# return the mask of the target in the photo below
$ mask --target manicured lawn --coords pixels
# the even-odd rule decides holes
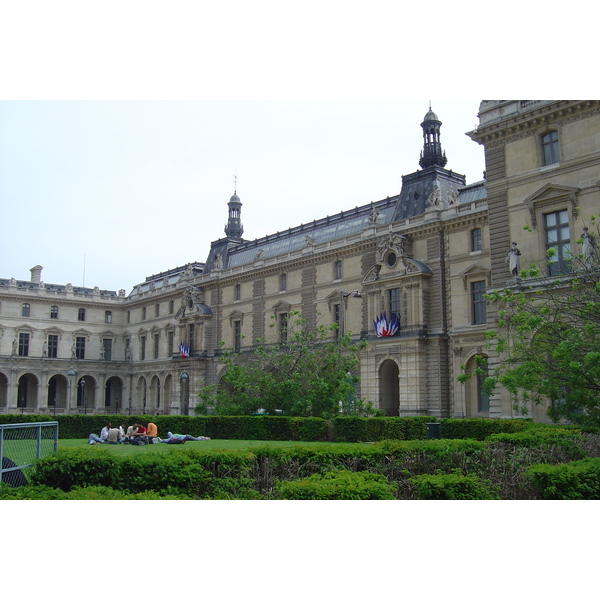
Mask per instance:
[[[134,452],[169,452],[192,448],[200,450],[207,449],[248,449],[267,446],[287,447],[298,446],[312,446],[324,444],[329,442],[270,441],[264,440],[229,440],[187,441],[183,444],[175,445],[161,443],[139,446],[124,444],[115,445],[111,444],[103,444],[89,445],[86,439],[59,439],[58,448],[87,448],[91,451],[106,451],[115,452],[119,454],[128,454]]]

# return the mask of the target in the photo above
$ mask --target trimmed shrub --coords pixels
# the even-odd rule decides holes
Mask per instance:
[[[413,477],[408,480],[415,487],[418,498],[424,500],[479,500],[500,499],[498,491],[488,482],[484,482],[476,476],[472,475],[451,474],[426,474]]]
[[[588,458],[582,460],[565,464],[551,465],[546,464],[534,465],[528,468],[527,472],[542,499],[573,500],[585,499],[590,500],[600,499],[600,458]]]
[[[293,481],[278,481],[275,485],[275,491],[280,499],[289,500],[389,500],[394,499],[397,485],[389,483],[383,475],[366,472],[332,471],[323,474],[315,474],[307,478]]]
[[[29,486],[17,489],[6,489],[0,485],[0,500],[157,500],[180,499],[189,499],[189,497],[182,495],[177,495],[169,496],[147,491],[142,493],[132,494],[104,486],[73,487],[69,492],[54,488],[40,485],[41,486]]]
[[[441,435],[443,439],[470,439],[483,440],[490,435],[498,433],[513,433],[523,431],[530,428],[534,425],[531,421],[523,419],[497,419],[475,418],[467,418],[465,419],[440,419],[441,427]]]

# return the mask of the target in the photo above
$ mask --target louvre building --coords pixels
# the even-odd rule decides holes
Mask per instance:
[[[560,275],[567,262],[547,266],[546,250],[555,247],[559,258],[575,246],[583,225],[600,205],[600,105],[598,101],[481,101],[478,127],[467,134],[484,149],[486,164],[485,179],[468,183],[460,172],[460,157],[444,155],[441,119],[430,109],[422,119],[423,147],[415,149],[416,171],[403,176],[400,194],[367,204],[249,242],[243,236],[243,204],[236,192],[222,208],[227,218],[224,236],[212,242],[204,263],[194,262],[150,276],[127,292],[43,282],[43,266],[33,266],[28,279],[0,278],[0,412],[53,414],[72,413],[190,414],[201,386],[218,383],[224,368],[220,358],[224,348],[248,351],[259,337],[275,343],[284,337],[291,311],[301,311],[309,326],[338,324],[331,337],[343,332],[369,342],[361,360],[357,394],[393,416],[516,418],[510,400],[502,389],[489,398],[476,378],[465,384],[456,382],[462,367],[472,368],[474,355],[489,353],[483,333],[494,326],[495,316],[483,297],[487,290],[520,285],[506,260],[513,241],[519,247],[521,261],[543,265],[545,278]],[[543,421],[544,407],[531,407],[531,415]]]

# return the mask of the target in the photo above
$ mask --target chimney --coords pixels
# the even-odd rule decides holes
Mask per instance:
[[[36,265],[30,269],[31,275],[31,282],[34,283],[40,283],[41,281],[41,274],[43,267],[40,265]]]

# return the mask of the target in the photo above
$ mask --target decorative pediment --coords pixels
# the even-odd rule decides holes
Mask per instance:
[[[377,264],[383,264],[394,261],[397,257],[412,256],[412,241],[406,236],[395,233],[388,233],[379,240],[377,251]]]
[[[427,265],[414,259],[403,256],[396,256],[394,260],[388,260],[383,264],[376,264],[369,270],[362,282],[363,284],[375,281],[393,279],[408,276],[412,276],[420,274],[427,275],[433,274]]]
[[[280,300],[272,307],[272,311],[276,314],[285,313],[285,312],[289,313],[292,309],[292,304],[285,300]]]
[[[53,326],[48,328],[44,330],[44,332],[46,336],[51,335],[58,335],[60,339],[61,338],[64,332],[63,330],[57,327]]]
[[[485,278],[487,285],[491,285],[491,270],[483,266],[475,264],[470,267],[462,271],[459,275],[463,282],[464,289],[467,290],[468,282],[476,279],[480,280]]]
[[[232,325],[234,321],[239,321],[243,322],[244,313],[236,309],[236,310],[231,311],[228,318],[231,325]]]
[[[181,305],[175,316],[176,319],[182,319],[191,317],[208,316],[212,316],[212,310],[205,304],[202,291],[190,285],[185,291],[182,297]]]
[[[523,201],[529,210],[531,219],[532,227],[537,228],[537,219],[536,212],[539,207],[544,207],[549,206],[555,203],[563,203],[566,201],[570,202],[573,219],[577,219],[577,198],[580,188],[572,186],[550,183],[542,187]]]

